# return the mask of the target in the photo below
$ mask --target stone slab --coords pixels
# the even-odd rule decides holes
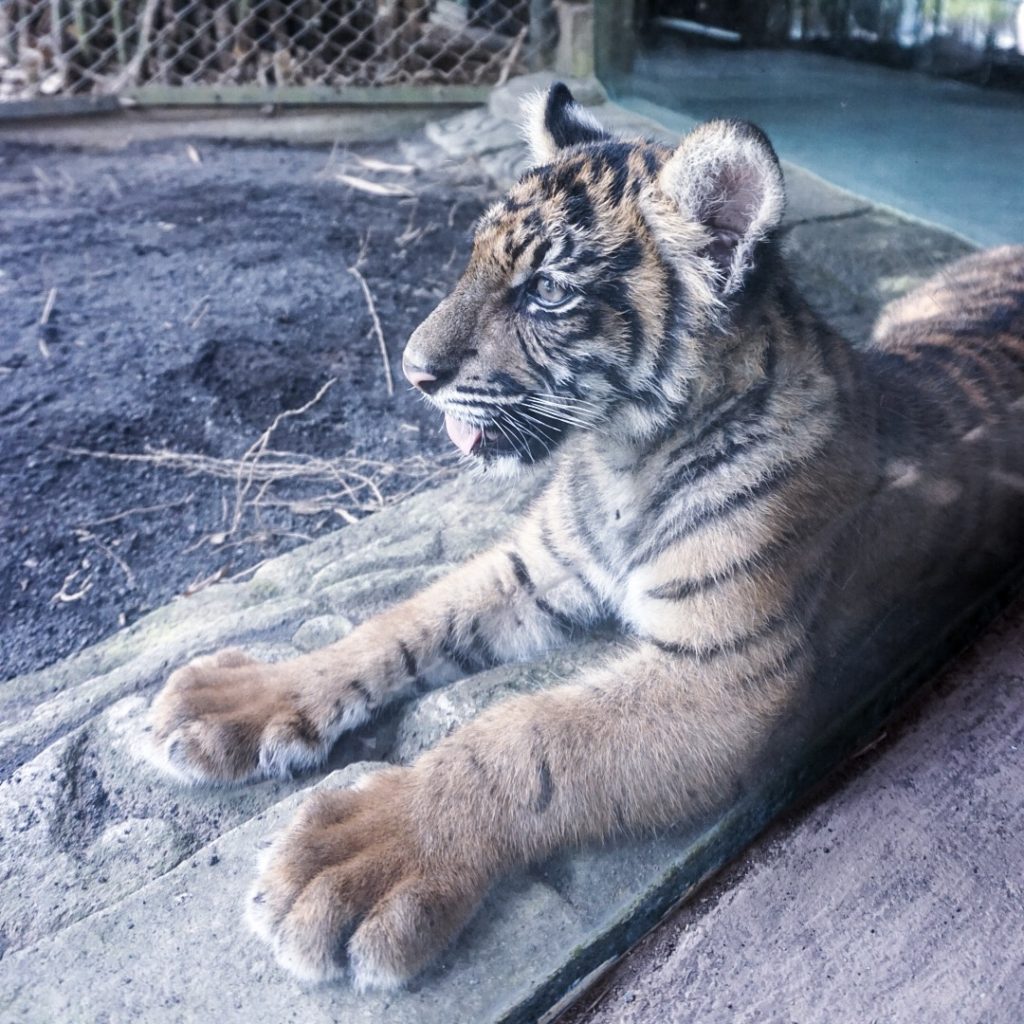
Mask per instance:
[[[0,1012],[4,1021],[49,1022],[60,1020],[173,1022],[185,1020],[242,1019],[247,1021],[366,1022],[473,1024],[486,1020],[526,1019],[518,1010],[560,965],[575,939],[583,939],[609,912],[608,904],[589,898],[594,885],[627,903],[641,881],[673,860],[675,843],[668,839],[636,845],[632,851],[597,851],[561,873],[555,867],[511,879],[487,902],[456,946],[403,993],[358,995],[345,985],[303,986],[277,966],[266,947],[245,930],[239,912],[253,878],[256,853],[295,810],[303,794],[298,792],[221,836],[151,884],[104,910],[25,950],[6,954],[0,965]],[[323,785],[347,784],[362,772],[362,765],[329,776]]]

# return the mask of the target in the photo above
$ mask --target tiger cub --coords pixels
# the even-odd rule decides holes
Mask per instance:
[[[1024,469],[1024,248],[970,256],[885,312],[869,345],[855,349],[814,316],[791,282],[778,243],[785,191],[780,166],[768,139],[750,124],[717,120],[697,128],[674,148],[612,138],[558,85],[530,105],[528,131],[536,164],[479,222],[467,269],[452,292],[413,334],[403,355],[406,376],[444,416],[449,435],[470,462],[502,473],[548,462],[551,482],[514,535],[392,611],[367,621],[337,644],[282,664],[260,664],[235,649],[199,659],[173,673],[152,707],[153,730],[168,771],[193,782],[240,780],[316,767],[339,737],[389,703],[435,680],[548,651],[600,620],[615,619],[628,639],[614,660],[563,685],[494,706],[410,765],[385,768],[351,790],[314,793],[270,852],[249,905],[249,920],[285,965],[302,978],[323,979],[349,970],[357,987],[395,987],[440,952],[501,874],[565,846],[679,821],[734,791],[787,720],[822,723],[944,627],[949,617],[1021,553]]]

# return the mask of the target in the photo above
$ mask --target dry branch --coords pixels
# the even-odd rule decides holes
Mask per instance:
[[[389,356],[381,325],[372,294],[364,277],[356,266],[348,267],[348,272],[357,279],[362,289],[368,308],[378,342],[382,359],[388,396],[392,396],[394,392],[394,385],[390,365]]]
[[[287,530],[266,528],[237,540],[247,515],[278,509],[296,517],[332,515],[350,523],[413,494],[454,473],[455,460],[433,461],[418,455],[395,461],[378,460],[352,456],[330,458],[271,449],[268,444],[274,430],[287,415],[300,415],[299,409],[280,414],[272,424],[239,459],[160,449],[136,453],[108,452],[79,448],[62,448],[68,454],[117,462],[144,464],[199,477],[235,482],[235,498],[223,509],[223,529],[199,539],[194,548],[204,543],[225,546],[289,534]],[[86,526],[115,522],[130,515],[159,510],[163,505],[129,509]],[[192,500],[192,496],[165,505],[169,508]],[[315,404],[312,399],[302,410]],[[298,486],[304,493],[294,493]]]
[[[266,452],[273,434],[284,420],[302,415],[318,403],[327,392],[336,382],[337,378],[330,378],[309,401],[296,409],[283,411],[277,414],[272,422],[242,457],[236,475],[236,501],[234,515],[229,533],[233,533],[237,530],[245,510],[247,496],[255,479],[254,474],[260,460]]]
[[[347,185],[352,188],[365,193],[382,197],[392,198],[397,197],[405,198],[415,196],[414,192],[405,186],[398,184],[376,182],[343,173],[336,173],[335,180]]]
[[[56,301],[57,291],[57,287],[51,287],[48,292],[44,304],[38,323],[45,326],[49,321],[51,315]]]
[[[496,86],[503,86],[508,80],[520,56],[528,34],[528,28],[524,27],[517,36],[502,63]]]

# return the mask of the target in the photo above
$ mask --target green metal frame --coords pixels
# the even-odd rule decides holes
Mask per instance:
[[[269,87],[255,86],[175,86],[149,85],[126,90],[120,94],[121,102],[129,105],[156,106],[306,105],[368,106],[431,105],[473,105],[485,103],[491,87],[484,85],[447,85],[425,84],[339,87],[318,85]]]
[[[126,108],[163,107],[308,106],[364,108],[383,107],[447,106],[451,107],[480,105],[486,103],[491,86],[482,85],[404,85],[351,87],[307,86],[285,87],[237,86],[174,86],[152,85],[126,90],[116,96],[82,96],[48,97],[0,102],[0,123],[27,119],[114,113]]]
[[[54,117],[90,115],[101,113],[113,113],[122,109],[122,104],[117,97],[70,96],[72,97],[44,97],[28,100],[16,100],[0,101],[0,124],[9,121]]]

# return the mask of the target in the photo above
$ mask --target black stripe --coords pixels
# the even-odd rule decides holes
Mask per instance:
[[[530,235],[520,238],[517,242],[515,234],[509,234],[506,239],[504,249],[511,265],[514,266],[528,247],[535,239]]]
[[[514,551],[506,552],[508,558],[512,565],[515,577],[519,584],[530,594],[534,593],[535,587],[529,572],[522,558]]]
[[[488,769],[473,750],[466,746],[466,760],[469,767],[483,780],[487,787],[491,796],[496,799],[499,793],[498,788]]]
[[[417,674],[417,662],[415,657],[407,645],[403,642],[399,641],[399,648],[403,661],[405,670],[408,675],[415,678]]]
[[[804,633],[803,617],[821,595],[829,579],[829,571],[819,569],[820,561],[826,562],[830,544],[820,560],[815,561],[814,568],[801,576],[781,611],[765,619],[761,624],[745,633],[722,641],[701,646],[675,643],[651,637],[642,637],[664,651],[705,664],[724,655],[737,653],[762,640],[766,640],[779,628],[790,624],[800,627]]]
[[[544,614],[553,620],[564,633],[573,633],[576,625],[575,621],[568,615],[552,607],[545,599],[539,597],[534,599],[536,607]]]
[[[602,567],[608,568],[609,564],[608,556],[602,545],[589,520],[589,514],[593,507],[595,497],[600,491],[579,462],[573,468],[568,483],[568,495],[573,518],[574,533],[592,559]]]
[[[657,535],[632,556],[626,566],[626,571],[632,571],[658,555],[671,545],[712,523],[728,516],[750,505],[773,491],[795,473],[798,464],[786,463],[776,466],[756,483],[733,493],[723,502],[692,517],[676,523],[674,527]]]
[[[735,681],[735,685],[749,694],[764,687],[770,681],[790,672],[801,656],[808,654],[803,637],[786,648],[779,658],[769,665],[754,673],[741,677]]]
[[[549,526],[546,520],[541,529],[540,539],[543,546],[547,552],[562,568],[567,569],[599,607],[603,606],[603,600],[598,590],[582,572],[579,563],[565,555],[556,545]]]
[[[547,386],[549,391],[556,392],[558,385],[547,363],[538,360],[528,344],[524,332],[516,325],[514,332],[521,351],[528,365]]]
[[[718,468],[733,463],[738,457],[755,451],[777,438],[773,433],[765,430],[756,432],[741,440],[726,439],[720,448],[698,455],[676,469],[656,492],[646,508],[644,518],[648,521],[658,519],[669,501],[684,489],[692,486]]]
[[[321,735],[307,714],[301,710],[296,710],[293,715],[291,724],[294,731],[303,742],[310,746],[318,746],[321,742]]]
[[[604,153],[606,165],[612,170],[612,176],[608,188],[608,199],[615,206],[621,205],[624,196],[629,174],[629,167],[628,163],[629,153],[628,148],[616,151],[609,147]]]
[[[358,679],[352,679],[349,684],[350,688],[356,692],[364,701],[368,709],[372,709],[375,706],[371,696],[370,692],[364,683]]]
[[[760,640],[765,639],[786,622],[786,617],[780,614],[767,619],[759,626],[748,632],[721,642],[700,646],[670,642],[653,637],[640,637],[666,652],[705,664],[724,655],[737,653]]]
[[[491,376],[491,382],[501,385],[497,387],[479,387],[459,384],[458,389],[460,395],[477,396],[485,398],[506,398],[518,396],[523,389],[516,380],[510,374],[496,373]],[[452,401],[458,401],[458,396],[453,396]],[[468,401],[464,401],[460,404],[472,404]]]
[[[543,239],[536,247],[531,256],[531,269],[535,270],[539,267],[547,253],[550,251],[552,243],[549,239]]]
[[[477,671],[495,665],[498,661],[486,637],[481,634],[479,618],[474,618],[470,627],[470,653],[477,661]]]
[[[976,386],[984,397],[998,409],[1005,407],[1004,390],[1000,383],[994,380],[989,368],[977,352],[965,347],[960,349],[938,345],[921,345],[915,348],[923,360],[933,361],[945,367],[950,367],[960,373],[959,379],[950,372],[948,376],[949,384],[956,386]]]
[[[538,763],[538,790],[531,804],[531,809],[539,814],[547,810],[551,803],[555,790],[550,764],[544,752],[543,737],[538,727],[534,726],[532,730]]]
[[[446,638],[441,647],[442,654],[450,661],[461,671],[467,675],[475,673],[479,667],[471,657],[464,653],[456,646],[452,640]]]
[[[768,551],[783,546],[780,544],[769,544],[730,564],[717,573],[699,577],[678,578],[648,589],[645,595],[656,600],[680,601],[700,593],[715,589],[739,575],[755,567],[763,561]]]
[[[774,346],[769,344],[765,353],[762,380],[720,407],[698,431],[670,452],[666,457],[668,463],[708,442],[717,431],[725,435],[720,450],[693,457],[675,468],[667,480],[654,494],[647,504],[643,518],[645,524],[659,515],[670,498],[681,489],[748,448],[754,447],[771,436],[767,430],[756,431],[742,441],[734,441],[729,435],[740,428],[752,429],[765,416],[774,381],[776,356]]]
[[[533,804],[533,810],[538,813],[542,813],[550,806],[554,789],[549,762],[543,759],[538,770],[539,782],[539,790]]]
[[[679,275],[656,246],[656,258],[667,292],[666,306],[663,326],[654,367],[654,379],[659,383],[663,380],[669,367],[675,365],[680,349],[680,334],[679,329],[680,317],[684,310],[684,291]]]
[[[593,207],[586,185],[581,181],[576,181],[570,186],[564,201],[564,216],[568,223],[584,231],[589,231],[593,226],[595,220]]]

